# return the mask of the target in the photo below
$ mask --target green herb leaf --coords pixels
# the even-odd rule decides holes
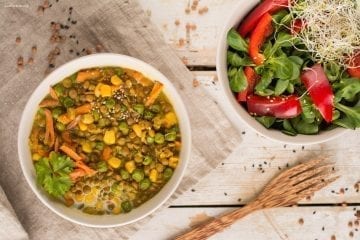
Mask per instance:
[[[303,134],[309,135],[313,134],[317,134],[319,131],[319,125],[315,123],[309,123],[299,120],[295,125],[294,123],[292,124],[298,133]]]
[[[240,92],[246,89],[248,85],[247,80],[242,68],[239,68],[235,75],[230,78],[230,87],[233,92]]]
[[[261,75],[261,78],[259,82],[256,86],[255,88],[256,92],[261,92],[265,90],[271,83],[273,78],[273,72],[269,70],[265,71],[263,71]]]
[[[227,42],[231,48],[232,48],[239,51],[248,53],[248,44],[239,34],[236,30],[232,28],[228,33],[227,38]]]
[[[283,122],[283,127],[285,131],[285,132],[283,131],[285,134],[293,136],[297,135],[297,134],[296,130],[292,127],[290,120],[286,119]]]
[[[340,75],[341,71],[340,73],[341,70],[339,65],[333,62],[328,62],[330,63],[324,63],[324,69],[327,76],[330,81],[334,81],[338,79]]]
[[[357,94],[360,93],[360,82],[358,79],[354,78],[350,78],[346,79],[342,79],[338,84],[334,84],[334,86],[337,90],[335,94],[335,100],[336,102],[340,102],[343,99],[348,100],[346,101],[352,102],[357,100],[359,99],[356,99]]]
[[[289,80],[283,80],[279,79],[276,83],[275,90],[274,92],[276,96],[278,96],[284,93],[287,88],[289,84]]]
[[[231,65],[232,66],[236,67],[247,66],[254,66],[254,64],[251,59],[247,55],[243,57],[242,58],[239,54],[229,51],[227,51],[227,63]]]
[[[264,116],[260,117],[256,117],[254,118],[264,126],[267,128],[270,128],[275,122],[276,118],[274,117],[267,116]]]
[[[348,127],[352,129],[360,127],[360,106],[350,107],[344,105],[340,103],[335,103],[335,105],[336,109],[337,109],[345,114],[345,118],[347,118],[347,120],[339,120],[341,119],[336,120],[337,123],[342,122],[344,123],[344,121],[346,122],[348,126],[352,126],[353,127]]]

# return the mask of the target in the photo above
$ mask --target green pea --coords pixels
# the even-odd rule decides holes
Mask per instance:
[[[121,105],[120,110],[122,113],[126,112],[127,111],[127,107],[125,105]]]
[[[92,114],[95,122],[98,122],[100,118],[100,113],[97,111],[93,111]]]
[[[152,137],[148,136],[146,139],[147,143],[150,144],[154,143],[154,137]]]
[[[132,174],[132,179],[136,181],[136,182],[140,182],[143,178],[144,180],[144,174],[143,170],[139,169],[135,169],[133,173]]]
[[[165,168],[163,172],[163,176],[165,180],[169,180],[173,174],[173,170],[171,168],[167,167],[168,168]]]
[[[125,201],[121,203],[121,206],[122,210],[126,213],[131,211],[133,207],[131,202],[129,201]]]
[[[154,113],[148,110],[145,110],[144,113],[144,117],[143,115],[144,119],[148,120],[152,120],[155,115]]]
[[[133,107],[133,108],[138,114],[142,115],[144,111],[144,105],[142,104],[135,104]]]
[[[130,178],[130,176],[129,172],[125,171],[127,170],[122,169],[120,170],[120,174],[122,178],[122,179],[126,180]]]
[[[153,160],[154,159],[150,156],[148,155],[144,157],[143,161],[143,165],[149,165]]]
[[[43,108],[39,108],[37,112],[37,114],[41,115],[39,116],[44,116],[45,114],[44,109]]]
[[[121,68],[114,68],[114,71],[116,75],[120,77],[124,74],[124,70]]]
[[[120,122],[118,128],[122,133],[123,135],[127,135],[129,133],[129,129],[128,125],[125,121],[121,121],[123,122]]]
[[[74,104],[74,100],[69,97],[65,97],[63,100],[63,105],[67,108],[69,108],[73,106]]]
[[[165,135],[165,140],[168,141],[175,141],[177,136],[177,133],[175,132],[170,132],[166,134]]]
[[[52,115],[54,119],[57,119],[62,113],[63,112],[61,108],[58,107],[52,110]]]
[[[63,80],[62,83],[63,87],[67,88],[71,88],[72,84],[72,80],[69,78],[67,78]]]
[[[140,180],[139,188],[142,190],[147,190],[151,185],[151,181],[147,178],[143,179],[141,182]]]
[[[161,106],[156,104],[154,104],[150,106],[150,110],[155,113],[160,113],[161,111]]]
[[[63,85],[62,84],[58,84],[53,87],[53,88],[56,93],[58,97],[63,96],[65,93],[65,89]]]
[[[57,122],[56,125],[57,130],[61,131],[61,132],[65,130],[65,128],[66,128],[64,124],[60,122]]]
[[[110,124],[110,120],[106,118],[100,118],[98,122],[98,126],[101,128],[108,126]]]
[[[102,161],[100,162],[98,162],[97,166],[97,170],[100,172],[106,172],[108,169],[106,162]]]
[[[105,106],[110,109],[111,108],[113,108],[114,107],[116,103],[114,99],[112,98],[110,98],[106,100]]]
[[[163,134],[159,133],[156,133],[155,136],[154,140],[157,144],[161,144],[164,143],[165,139]]]
[[[96,142],[95,147],[97,150],[102,151],[104,147],[104,143],[102,142]]]

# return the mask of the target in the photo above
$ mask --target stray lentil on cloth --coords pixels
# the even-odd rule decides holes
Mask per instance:
[[[163,40],[159,32],[139,6],[135,0],[127,1],[72,1],[68,0],[52,1],[44,7],[39,7],[45,1],[14,1],[0,0],[1,53],[0,62],[1,67],[0,94],[0,135],[2,139],[0,146],[0,168],[2,172],[0,176],[0,183],[18,218],[31,239],[86,239],[90,237],[96,239],[127,239],[141,227],[151,223],[151,218],[159,211],[170,211],[166,207],[208,173],[224,160],[241,141],[239,134],[225,117],[215,102],[209,98],[201,87],[193,88],[192,83],[193,77],[171,48]],[[30,95],[48,72],[70,60],[93,52],[109,52],[125,54],[138,58],[154,66],[169,78],[179,92],[189,113],[192,130],[192,155],[185,176],[176,192],[164,206],[150,216],[133,224],[122,227],[103,229],[88,228],[66,221],[51,211],[40,202],[30,189],[21,172],[17,151],[17,134],[21,113]],[[0,228],[8,229],[12,221],[0,221]],[[21,67],[16,67],[19,56],[23,59]],[[25,233],[21,235],[16,239],[26,238]],[[31,49],[36,45],[36,55]],[[29,57],[32,64],[27,64]],[[16,38],[21,37],[20,43]],[[29,115],[29,122],[33,120]]]

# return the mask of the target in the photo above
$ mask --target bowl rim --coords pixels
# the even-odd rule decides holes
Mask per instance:
[[[289,136],[282,133],[278,130],[272,129],[267,129],[248,114],[248,112],[238,103],[230,90],[229,81],[227,74],[227,68],[226,53],[228,46],[226,39],[228,31],[233,27],[237,26],[259,2],[259,0],[253,1],[240,0],[231,13],[225,23],[221,31],[220,37],[218,39],[216,57],[216,64],[217,74],[221,88],[221,94],[225,95],[225,104],[231,105],[231,108],[237,117],[239,119],[255,132],[273,141],[280,143],[298,145],[305,145],[316,144],[326,142],[338,137],[349,131],[348,129],[340,128],[324,131],[314,135],[307,135],[299,134],[295,136]]]
[[[191,154],[191,127],[188,113],[182,98],[170,80],[153,66],[139,59],[127,55],[112,53],[98,53],[77,58],[67,62],[57,68],[43,79],[37,86],[28,99],[22,113],[19,125],[17,140],[18,155],[21,168],[27,183],[38,199],[48,208],[59,216],[71,222],[85,226],[90,227],[102,228],[124,226],[135,222],[149,215],[155,211],[168,200],[178,187],[184,176]],[[31,127],[27,127],[26,123],[31,115],[31,126],[34,120],[32,113],[36,112],[39,102],[33,99],[39,98],[42,99],[46,96],[47,92],[40,92],[41,88],[48,87],[61,81],[66,77],[82,69],[97,67],[122,67],[132,69],[138,71],[153,80],[159,81],[163,83],[165,93],[172,105],[178,117],[181,134],[182,146],[180,153],[180,162],[175,170],[171,179],[151,198],[132,211],[133,212],[140,209],[140,207],[146,204],[148,209],[138,216],[128,221],[109,223],[105,224],[84,222],[74,218],[56,208],[52,202],[51,196],[42,194],[43,189],[36,184],[36,179],[30,173],[35,170],[28,169],[25,161],[31,161],[31,165],[34,166],[31,158],[27,160],[26,153],[31,155],[27,140],[29,136],[25,132]],[[101,60],[112,59],[110,64],[101,64]],[[105,217],[122,217],[126,215],[120,214],[118,215],[105,215]],[[65,76],[61,78],[54,78],[58,75]],[[160,192],[164,195],[159,197]],[[90,218],[92,215],[85,215]],[[171,97],[167,92],[171,92]],[[68,208],[74,212],[74,209]],[[27,153],[23,150],[27,149]],[[75,71],[70,69],[77,69]]]

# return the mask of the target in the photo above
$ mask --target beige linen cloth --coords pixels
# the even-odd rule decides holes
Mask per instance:
[[[141,225],[150,224],[151,215],[136,223],[123,227],[104,229],[89,228],[66,221],[52,212],[39,201],[26,183],[20,168],[17,151],[17,133],[20,117],[25,104],[30,95],[44,77],[44,73],[49,64],[48,59],[49,52],[57,46],[61,54],[55,56],[53,63],[57,67],[79,55],[85,55],[89,48],[93,53],[95,45],[104,52],[120,53],[133,56],[153,65],[170,79],[179,92],[187,108],[190,118],[192,130],[192,154],[186,174],[176,192],[159,211],[166,211],[170,203],[226,158],[240,142],[240,136],[223,114],[216,103],[207,96],[201,87],[193,88],[192,83],[193,77],[171,48],[165,43],[156,27],[152,23],[135,0],[123,1],[96,0],[90,1],[50,0],[51,6],[43,11],[37,7],[45,1],[23,0],[0,0],[0,47],[1,51],[0,64],[1,68],[0,83],[0,141],[0,183],[19,220],[31,239],[128,239]],[[26,233],[22,232],[9,205],[5,204],[0,209],[0,239],[7,239],[6,230],[15,231],[16,235],[9,239],[19,239],[26,238]],[[50,43],[51,30],[50,25],[52,21],[65,24],[59,33],[67,38],[61,43]],[[17,71],[18,56],[23,56],[24,70]],[[30,55],[35,61],[31,64],[26,64]],[[30,50],[36,44],[37,51]],[[14,41],[19,36],[22,41]]]

